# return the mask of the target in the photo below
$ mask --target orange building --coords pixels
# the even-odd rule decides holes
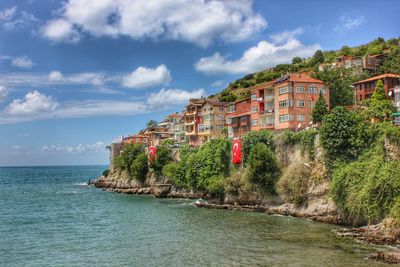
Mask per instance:
[[[250,122],[251,114],[250,112],[251,108],[251,102],[250,97],[242,100],[236,101],[237,102],[227,104],[226,122],[228,129],[228,138],[237,138],[245,134],[251,130]]]
[[[389,96],[389,93],[393,98],[393,88],[399,85],[400,85],[400,75],[393,74],[389,73],[381,75],[380,75],[363,80],[353,83],[356,103],[369,98],[371,97],[375,89],[377,81],[380,80],[383,82],[386,94],[387,95]]]
[[[314,79],[303,73],[297,73],[288,75],[273,81],[258,86],[251,91],[251,130],[270,129],[278,130],[289,129],[303,129],[309,126],[312,121],[312,111],[320,93],[324,96],[329,107],[329,90],[321,80]]]
[[[123,143],[126,144],[130,143],[137,144],[143,144],[147,146],[149,144],[149,140],[147,136],[143,134],[139,133],[134,135],[126,137],[123,138]]]

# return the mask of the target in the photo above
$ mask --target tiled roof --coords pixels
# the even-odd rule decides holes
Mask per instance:
[[[400,78],[400,75],[393,74],[391,73],[386,73],[388,74],[384,74],[372,77],[368,79],[363,80],[353,83],[354,84],[364,83],[366,82],[373,81],[386,78]]]
[[[289,74],[291,75],[283,78],[283,79],[281,78],[275,81],[275,84],[278,84],[282,82],[292,81],[293,82],[311,83],[323,83],[323,81],[316,79],[312,78],[308,76],[296,74]]]

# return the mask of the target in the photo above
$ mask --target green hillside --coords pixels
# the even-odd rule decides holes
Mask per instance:
[[[352,82],[385,73],[393,73],[400,74],[400,37],[386,40],[382,38],[378,38],[366,44],[355,47],[343,46],[340,50],[324,51],[319,50],[310,58],[293,57],[291,64],[280,64],[274,67],[259,72],[248,74],[241,78],[231,83],[219,93],[209,97],[223,101],[233,101],[248,97],[250,93],[251,88],[262,83],[270,81],[282,76],[290,72],[306,71],[311,73],[311,76],[322,80],[330,86],[332,98],[331,106],[351,104],[352,98],[352,94],[350,86]],[[377,54],[388,53],[387,58],[383,64],[373,71],[369,70],[349,69],[340,68],[322,71],[318,70],[319,65],[323,63],[331,63],[335,62],[336,57],[345,56],[364,56]]]

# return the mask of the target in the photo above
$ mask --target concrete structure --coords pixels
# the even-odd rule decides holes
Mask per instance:
[[[251,131],[257,131],[263,129],[279,130],[288,129],[302,129],[308,127],[312,119],[312,111],[316,101],[318,100],[321,91],[329,107],[329,90],[322,81],[310,77],[305,73],[297,73],[285,76],[274,81],[262,84],[251,90]]]
[[[251,130],[250,122],[251,112],[250,114],[251,106],[251,102],[250,98],[245,98],[247,99],[240,100],[233,103],[226,104],[227,110],[226,117],[226,121],[228,132],[228,138],[237,138],[245,134]]]
[[[356,103],[369,98],[371,97],[375,89],[377,80],[382,80],[386,93],[389,97],[390,94],[393,99],[393,88],[399,85],[400,85],[400,75],[388,73],[388,74],[379,75],[371,78],[360,81],[357,82],[353,84],[354,88],[355,97]]]
[[[226,111],[226,106],[227,102],[220,102],[216,100],[208,99],[204,99],[201,108],[199,115],[200,118],[198,126],[198,131],[199,141],[202,143],[224,136],[223,130],[226,125],[226,117],[225,119]]]
[[[185,107],[184,114],[184,118],[185,136],[188,143],[195,146],[199,144],[198,130],[198,126],[200,121],[200,115],[202,104],[202,100],[204,99],[200,98],[202,99],[191,99],[189,100],[189,104]]]
[[[158,127],[157,125],[153,125],[151,126],[146,128],[146,129],[143,134],[148,137],[148,145],[151,146],[156,146],[162,144],[163,141],[168,140],[172,141],[173,143],[173,139],[174,133],[169,131],[169,129],[165,127]]]

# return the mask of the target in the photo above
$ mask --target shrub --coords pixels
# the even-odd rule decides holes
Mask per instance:
[[[248,133],[243,136],[242,143],[243,161],[246,163],[250,153],[250,151],[255,144],[261,143],[267,145],[270,149],[271,150],[275,150],[274,137],[273,132],[265,130],[260,130],[262,131],[252,131]]]
[[[268,146],[262,143],[256,143],[251,149],[248,157],[248,161],[246,169],[246,174],[251,182],[260,185],[264,191],[271,193],[275,193],[275,184],[278,178],[280,172],[276,160],[275,156],[271,150]]]
[[[176,186],[181,187],[187,187],[188,185],[187,181],[185,179],[185,174],[184,169],[182,166],[183,164],[179,162],[180,163],[170,163],[164,166],[162,172],[162,174],[166,177],[170,178]]]
[[[294,204],[294,205],[299,206],[305,203],[307,199],[307,192],[309,181],[311,175],[311,171],[309,167],[308,167],[303,164],[299,163],[300,164],[295,164],[290,166],[284,171],[277,184],[277,191],[279,195],[283,197],[286,202]]]
[[[360,116],[355,113],[344,108],[345,107],[338,106],[333,109],[332,112],[324,117],[322,126],[320,130],[321,136],[321,142],[329,159],[355,160],[360,153],[365,150],[368,146],[370,135],[366,130],[367,124],[362,121]]]
[[[102,175],[106,177],[109,175],[110,171],[111,170],[107,169],[103,171]]]
[[[389,217],[397,220],[400,220],[400,196],[398,197],[394,200],[393,205],[390,211]]]
[[[282,139],[285,145],[293,145],[298,144],[300,145],[301,153],[303,156],[306,151],[308,153],[310,160],[313,160],[315,155],[315,149],[314,145],[315,137],[318,133],[319,132],[314,129],[309,129],[305,130],[302,130],[298,132],[294,132],[290,130],[285,130],[282,134]]]
[[[316,103],[314,109],[313,107],[312,115],[313,123],[321,123],[323,119],[323,118],[327,113],[327,105],[324,97],[322,93],[320,91],[319,98]]]
[[[156,156],[153,162],[151,162],[150,166],[154,171],[154,172],[158,178],[159,177],[161,176],[163,167],[167,164],[172,161],[171,150],[168,145],[162,145],[158,147],[157,150]]]
[[[341,165],[336,168],[332,176],[331,185],[331,192],[334,200],[344,213],[349,216],[357,222],[364,221],[378,221],[388,216],[395,202],[395,199],[400,196],[400,161],[385,161],[382,149],[374,148],[363,155],[357,161],[350,163]]]
[[[148,172],[148,158],[146,154],[144,153],[140,153],[133,162],[130,169],[131,169],[131,173],[134,178],[142,182],[144,182],[146,178],[146,176]]]
[[[125,144],[122,149],[120,155],[121,159],[116,160],[118,164],[122,164],[122,168],[128,170],[129,174],[131,174],[130,171],[130,167],[135,158],[143,151],[143,146],[140,144],[134,144],[128,143],[130,144]],[[118,161],[120,161],[122,162],[118,162]]]

